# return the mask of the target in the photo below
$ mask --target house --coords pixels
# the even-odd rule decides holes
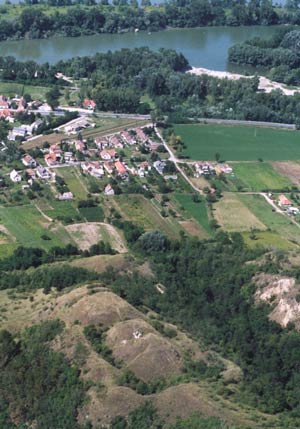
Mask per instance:
[[[163,174],[163,171],[166,166],[166,162],[164,161],[158,160],[154,162],[153,165],[156,170],[159,174]]]
[[[110,144],[112,147],[119,148],[123,148],[124,146],[121,142],[119,138],[115,135],[114,135],[109,138]]]
[[[70,164],[74,163],[75,160],[72,152],[64,152],[64,162],[68,164]]]
[[[59,162],[59,158],[60,159],[55,153],[48,153],[50,154],[46,154],[44,158],[47,165],[50,167],[56,166]]]
[[[17,183],[21,181],[22,179],[21,175],[15,170],[12,170],[10,173],[10,178],[13,182]]]
[[[59,195],[58,198],[60,200],[71,200],[73,199],[73,195],[72,192],[64,192],[64,193]]]
[[[104,160],[113,160],[115,159],[117,154],[115,150],[113,149],[105,149],[100,152],[100,157]]]
[[[7,109],[9,108],[9,104],[7,98],[2,95],[0,95],[0,109]]]
[[[30,125],[30,134],[34,134],[32,133],[36,131],[43,125],[43,120],[39,118]]]
[[[19,98],[17,105],[18,105],[17,108],[17,112],[23,112],[25,111],[26,103],[25,99],[22,96],[20,100]]]
[[[51,174],[49,170],[41,165],[37,167],[36,172],[38,177],[46,180],[51,178]]]
[[[14,118],[13,118],[12,114],[9,109],[2,109],[4,110],[0,110],[0,119],[4,119],[10,122],[14,122]]]
[[[294,207],[290,207],[287,209],[287,213],[293,215],[299,214],[300,212],[300,210],[298,208]]]
[[[115,164],[114,163],[116,169],[119,176],[123,177],[127,176],[127,170],[124,164],[120,161],[116,161]]]
[[[288,207],[292,205],[292,203],[285,195],[281,194],[278,198],[278,205],[282,207]]]
[[[104,194],[110,196],[108,195],[113,195],[115,194],[114,190],[110,184],[107,184],[107,185],[104,190]]]
[[[99,162],[95,161],[91,161],[89,162],[85,162],[81,163],[81,167],[83,171],[84,172],[96,178],[100,178],[104,176],[104,171],[103,167]]]
[[[79,152],[83,152],[85,149],[85,145],[83,141],[79,140],[78,140],[76,141],[75,142],[75,149]]]
[[[109,142],[107,138],[105,137],[98,137],[96,138],[95,138],[94,142],[97,147],[101,150],[109,146]]]
[[[25,167],[29,167],[34,168],[38,165],[37,164],[33,157],[28,154],[26,155],[22,158],[22,162]]]
[[[135,129],[135,130],[138,140],[142,141],[144,144],[148,139],[148,138],[142,129],[139,128]]]
[[[113,162],[107,161],[109,162],[104,162],[103,167],[104,165],[104,168],[108,174],[112,174],[114,170],[114,166]]]
[[[38,111],[43,114],[47,114],[51,112],[52,110],[51,106],[49,104],[45,103],[39,106],[38,107]]]
[[[145,177],[146,174],[148,174],[148,172],[151,168],[148,163],[149,162],[145,161],[141,163],[138,168],[137,173],[139,176],[140,177]]]
[[[131,135],[128,131],[123,131],[122,133],[121,131],[121,136],[123,140],[126,144],[131,145],[132,145],[136,144],[136,140]]]
[[[36,178],[36,174],[34,170],[32,169],[27,169],[25,170],[27,177],[29,177],[30,179],[34,179]]]
[[[157,151],[158,147],[162,144],[154,142],[150,141],[152,142],[148,142],[150,143],[147,145],[150,151],[153,152]]]
[[[96,108],[96,104],[94,100],[90,99],[85,99],[82,104],[83,108],[91,110],[94,110]]]
[[[59,145],[55,144],[54,144],[50,146],[49,151],[50,154],[54,154],[59,157],[61,157],[62,151]]]
[[[17,137],[21,137],[22,139],[26,139],[25,138],[27,134],[27,127],[25,126],[21,126],[19,127],[15,127],[9,132],[8,137],[9,140],[15,141]]]

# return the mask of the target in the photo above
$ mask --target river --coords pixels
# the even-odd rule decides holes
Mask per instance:
[[[227,65],[227,51],[230,46],[255,36],[268,37],[275,31],[275,27],[253,26],[251,27],[207,27],[192,29],[174,29],[151,33],[144,32],[117,34],[105,34],[72,38],[56,38],[37,40],[6,41],[0,43],[0,56],[11,55],[22,61],[31,60],[41,63],[45,62],[54,63],[62,59],[66,59],[77,56],[90,55],[100,52],[113,51],[123,48],[131,48],[147,46],[154,50],[161,48],[170,48],[183,53],[192,66],[224,71],[242,71]]]

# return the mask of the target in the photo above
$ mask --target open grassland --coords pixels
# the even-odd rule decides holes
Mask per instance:
[[[292,250],[296,248],[300,248],[296,244],[289,241],[282,237],[278,234],[274,232],[268,231],[259,231],[252,234],[246,233],[242,233],[245,242],[248,246],[252,248],[257,246],[277,248],[284,250]]]
[[[269,163],[261,162],[246,162],[244,163],[233,163],[232,165],[234,174],[237,178],[239,182],[244,184],[244,190],[249,191],[279,190],[289,188],[293,185],[291,181],[287,178],[280,175]]]
[[[300,134],[296,131],[248,126],[206,125],[176,125],[174,128],[176,134],[181,136],[187,147],[182,153],[196,160],[214,160],[216,152],[220,154],[222,160],[233,161],[254,161],[260,158],[264,160],[295,160],[300,159]]]
[[[178,202],[183,209],[187,214],[189,216],[193,217],[200,225],[206,234],[204,234],[205,239],[206,238],[212,235],[213,231],[210,227],[206,203],[204,199],[201,199],[201,202],[197,203],[192,200],[192,195],[186,194],[176,194],[175,197]]]
[[[238,195],[230,193],[224,193],[223,198],[214,205],[214,216],[219,225],[225,230],[231,232],[236,231],[238,232],[249,231],[252,229],[264,230],[267,228],[262,221],[240,200]]]
[[[63,178],[67,185],[70,190],[76,198],[81,199],[85,199],[87,196],[87,189],[83,180],[82,174],[79,168],[75,167],[67,167],[63,168],[60,168],[56,170],[57,174]]]
[[[44,100],[46,92],[51,88],[48,87],[38,86],[19,84],[21,83],[1,82],[0,80],[0,94],[4,95],[8,97],[13,97],[16,95],[22,96],[25,94],[30,94],[32,99],[35,100]]]
[[[121,195],[115,197],[114,200],[117,209],[125,219],[132,221],[143,227],[146,231],[155,230],[160,230],[165,233],[170,237],[175,238],[179,238],[179,233],[182,229],[176,219],[172,218],[171,216],[167,217],[163,217],[160,212],[161,209],[155,201],[147,199],[141,195]]]
[[[290,221],[288,217],[272,211],[272,207],[268,204],[262,196],[258,195],[244,195],[240,194],[239,197],[242,202],[262,221],[270,231],[277,233],[284,239],[289,241],[295,244],[300,244],[300,228],[295,225]]]
[[[76,207],[74,202],[70,201],[63,201],[53,200],[48,203],[46,202],[43,204],[39,203],[39,208],[48,216],[53,219],[56,219],[60,217],[68,217],[72,218],[80,216],[80,215]]]
[[[15,239],[18,245],[38,247],[48,249],[54,246],[59,246],[63,244],[58,234],[57,234],[50,229],[50,224],[38,211],[32,204],[27,206],[7,207],[0,207],[0,221]],[[45,233],[51,240],[44,240],[40,237]]]

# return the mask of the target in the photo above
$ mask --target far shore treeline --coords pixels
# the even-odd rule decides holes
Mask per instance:
[[[134,49],[124,49],[115,52],[99,53],[90,57],[78,57],[52,64],[38,64],[33,61],[21,62],[11,57],[0,57],[0,77],[2,81],[44,86],[50,89],[48,95],[53,93],[57,101],[61,91],[68,85],[65,81],[56,79],[55,74],[59,72],[71,77],[80,83],[80,98],[89,97],[95,100],[98,110],[120,113],[151,113],[155,122],[167,117],[169,122],[186,122],[200,118],[217,118],[241,120],[252,120],[283,123],[292,123],[299,126],[300,110],[300,95],[288,96],[279,91],[273,91],[269,94],[258,91],[258,78],[234,80],[220,79],[205,75],[199,76],[186,72],[190,67],[185,57],[173,50],[162,49],[157,52],[152,51],[148,48],[138,48]]]
[[[218,0],[171,0],[161,5],[151,6],[151,0],[143,0],[139,7],[137,0],[113,0],[112,5],[106,0],[101,0],[99,5],[95,0],[83,0],[79,1],[65,0],[26,0],[24,5],[20,6],[4,4],[0,8],[0,40],[16,40],[26,38],[47,38],[54,35],[72,37],[103,33],[118,33],[138,30],[155,31],[162,30],[170,27],[177,28],[189,28],[203,26],[230,26],[255,25],[300,24],[300,13],[297,2],[290,1],[284,9],[273,6],[271,0],[252,0],[248,2],[244,0],[237,1],[231,0],[222,1]]]

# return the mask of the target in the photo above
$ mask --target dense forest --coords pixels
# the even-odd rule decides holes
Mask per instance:
[[[0,78],[6,81],[28,83],[48,86],[55,84],[55,73],[61,72],[76,79],[81,80],[80,98],[91,97],[96,101],[98,109],[126,113],[152,113],[154,120],[163,117],[168,117],[171,122],[182,122],[198,117],[250,120],[291,123],[299,124],[300,112],[300,95],[287,96],[278,91],[274,91],[269,94],[258,91],[258,78],[234,80],[219,79],[205,75],[199,76],[184,72],[190,67],[184,56],[172,50],[161,49],[157,52],[152,51],[148,48],[137,48],[132,50],[124,49],[115,52],[99,53],[90,57],[79,57],[59,62],[54,65],[44,64],[38,64],[32,61],[22,62],[17,61],[12,57],[0,57]],[[142,95],[147,95],[153,102],[154,108],[147,102],[140,102]],[[58,81],[57,85],[66,84]]]
[[[267,39],[256,38],[234,46],[229,49],[228,58],[231,63],[261,67],[268,71],[268,76],[273,80],[290,85],[300,85],[300,50],[299,46],[300,38],[300,31],[295,27],[288,27],[279,29],[271,38]]]
[[[96,5],[96,0],[88,0],[78,3],[77,1],[51,0],[45,1],[27,0],[26,4],[31,7],[21,9],[21,13],[12,20],[4,18],[11,6],[7,5],[1,6],[0,11],[2,15],[0,22],[0,40],[28,38],[45,38],[55,35],[77,37],[75,36],[103,33],[114,33],[127,31],[140,30],[155,31],[164,29],[168,27],[193,27],[217,25],[237,26],[242,25],[272,25],[280,23],[291,23],[296,24],[300,23],[300,12],[297,5],[289,5],[288,9],[279,10],[275,8],[270,0],[252,0],[248,3],[244,0],[235,1],[231,0],[171,0],[162,5],[151,7],[151,0],[144,0],[139,7],[137,0],[114,0],[110,6],[107,0],[101,0],[101,5]],[[63,11],[58,7],[63,6]]]

